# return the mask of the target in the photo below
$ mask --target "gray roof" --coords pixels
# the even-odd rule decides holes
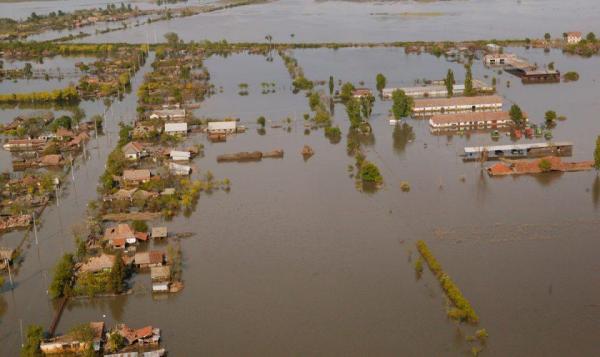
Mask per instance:
[[[494,151],[498,150],[502,151],[513,150],[525,150],[535,148],[543,148],[555,146],[572,146],[573,144],[569,142],[565,142],[547,143],[538,143],[516,144],[506,145],[490,146],[468,147],[464,148],[465,153],[476,153],[486,151]]]

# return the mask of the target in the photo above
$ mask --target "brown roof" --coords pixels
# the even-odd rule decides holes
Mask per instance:
[[[161,238],[167,237],[167,227],[161,226],[163,227],[152,227],[151,233],[152,237]]]
[[[581,37],[582,35],[582,33],[580,32],[567,32],[567,36]]]
[[[157,281],[168,280],[170,277],[170,267],[167,265],[163,266],[155,267],[151,267],[150,273],[151,277],[151,280]]]
[[[117,328],[117,332],[121,335],[131,344],[132,344],[139,339],[148,337],[152,336],[153,332],[152,326],[148,326],[135,330],[130,328],[125,325],[119,325]]]
[[[111,269],[113,265],[115,260],[115,256],[113,255],[102,254],[102,255],[89,258],[80,268],[79,271],[83,273],[93,273],[102,271],[107,269]]]
[[[434,98],[416,99],[414,102],[414,108],[433,107],[442,107],[460,105],[472,105],[491,104],[502,103],[502,98],[497,95],[492,95],[488,96],[461,97],[443,98]]]
[[[142,152],[143,148],[144,148],[143,144],[140,143],[135,141],[132,141],[123,146],[122,150],[125,154],[130,153],[138,153]]]
[[[370,89],[366,88],[357,88],[352,91],[352,95],[355,96],[360,96],[369,95],[372,93]]]
[[[509,120],[510,116],[508,112],[502,111],[497,112],[471,112],[465,113],[443,114],[439,114],[431,116],[431,121],[435,124],[449,124],[463,122],[471,122],[494,121],[500,121]]]
[[[148,233],[144,232],[135,232],[135,234],[134,234],[137,240],[143,241],[147,241],[149,237]]]
[[[153,265],[158,264],[162,264],[162,263],[164,259],[164,255],[161,251],[153,251],[136,253],[134,258],[135,264],[142,265],[146,265],[151,264]]]
[[[127,181],[142,181],[150,179],[150,171],[147,169],[140,169],[138,170],[124,170],[123,175],[123,179]]]
[[[107,228],[105,232],[104,238],[110,240],[121,239],[125,239],[129,238],[134,237],[134,231],[128,224],[122,223],[116,226]]]
[[[63,157],[59,154],[49,154],[51,155],[46,155],[41,157],[40,159],[40,163],[42,163],[44,165],[59,165],[62,158]]]

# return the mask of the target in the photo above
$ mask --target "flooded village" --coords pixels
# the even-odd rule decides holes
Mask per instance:
[[[403,26],[452,21],[434,12],[481,10],[479,2],[384,3],[375,11],[373,2],[314,1],[110,2],[102,7],[79,0],[79,7],[51,9],[28,1],[22,6],[39,10],[4,18],[0,26],[0,356],[76,355],[99,356],[272,355],[307,354],[348,355],[593,355],[597,354],[597,263],[600,191],[600,125],[597,120],[600,42],[594,23],[576,22],[521,33],[457,38],[378,38],[377,23],[352,42],[341,34],[315,42],[313,32],[292,26],[309,22],[303,15],[291,21],[286,34],[267,32],[274,12],[306,5],[305,14],[333,19],[332,6],[344,7],[351,18],[360,14]],[[194,35],[181,25],[197,26],[230,16],[266,21],[249,30],[237,24],[215,40],[212,29]],[[118,24],[109,31],[79,32],[105,22]]]

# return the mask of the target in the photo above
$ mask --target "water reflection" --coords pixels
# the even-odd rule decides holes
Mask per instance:
[[[414,132],[412,126],[406,123],[396,124],[394,128],[392,136],[393,136],[393,146],[394,150],[397,154],[401,154],[405,151],[407,144],[414,141],[416,137]]]
[[[600,176],[596,175],[592,188],[592,198],[595,210],[596,209],[598,209],[598,206],[600,202]]]

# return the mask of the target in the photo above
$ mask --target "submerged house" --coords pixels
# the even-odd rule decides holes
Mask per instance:
[[[148,155],[147,151],[145,149],[143,144],[135,141],[132,141],[123,146],[122,150],[126,158],[132,160],[138,160]]]
[[[150,180],[151,176],[150,170],[146,169],[139,169],[135,170],[124,170],[123,175],[123,180],[125,183],[132,184],[136,184],[148,182]]]
[[[187,123],[183,122],[184,123],[165,123],[164,132],[171,135],[187,135],[188,130],[188,126]]]
[[[235,133],[237,129],[237,122],[232,120],[233,121],[219,121],[209,122],[208,124],[208,128],[207,130],[209,134],[222,134]]]
[[[181,120],[185,119],[186,115],[186,113],[185,109],[160,109],[162,110],[157,110],[153,112],[150,116],[150,119],[156,119],[177,120]]]
[[[136,330],[130,328],[123,324],[119,324],[121,325],[117,325],[115,332],[119,334],[124,338],[127,345],[131,345],[137,343],[141,345],[144,344],[157,344],[160,339],[160,329],[149,326],[144,327]]]
[[[104,235],[104,239],[108,241],[111,246],[116,249],[123,249],[127,245],[132,245],[137,243],[137,239],[134,230],[127,224],[121,223],[116,226],[107,228]]]
[[[577,44],[582,41],[582,33],[580,32],[567,32],[566,35],[566,39],[568,44]]]
[[[573,144],[569,142],[557,142],[555,143],[544,142],[540,143],[532,143],[490,146],[464,147],[464,160],[490,160],[504,158],[508,158],[515,159],[532,157],[555,156],[571,156],[572,152]]]
[[[64,335],[41,341],[40,348],[43,354],[78,354],[87,350],[91,342],[81,341],[72,334],[66,334]],[[91,322],[90,326],[93,336],[91,343],[94,351],[99,352],[102,346],[104,333],[104,322]]]
[[[170,267],[165,265],[166,266],[151,267],[151,272],[150,270],[152,285],[152,292],[168,292],[170,284]]]
[[[156,250],[145,252],[139,252],[135,254],[134,259],[134,265],[138,268],[142,269],[146,268],[162,266],[165,261],[164,253]]]
[[[93,273],[104,272],[112,270],[115,260],[115,256],[106,254],[103,253],[99,256],[90,257],[88,260],[79,267],[78,273]]]
[[[173,162],[169,162],[169,170],[171,174],[178,176],[187,176],[191,174],[192,170],[191,166],[178,164]]]
[[[191,152],[187,151],[185,151],[171,150],[169,154],[171,160],[176,161],[189,161],[191,157]]]
[[[355,98],[359,99],[364,97],[368,97],[373,95],[371,90],[367,88],[357,88],[352,91],[352,97]]]
[[[513,123],[509,113],[504,111],[500,111],[496,112],[473,112],[446,114],[434,114],[429,121],[432,132],[441,131],[480,129],[489,128],[494,129],[502,127],[507,127]]]
[[[418,99],[414,101],[413,111],[415,115],[424,115],[436,113],[452,112],[481,111],[498,111],[502,109],[503,101],[501,97],[496,95],[491,95],[489,96],[457,97],[447,98],[436,98]]]

